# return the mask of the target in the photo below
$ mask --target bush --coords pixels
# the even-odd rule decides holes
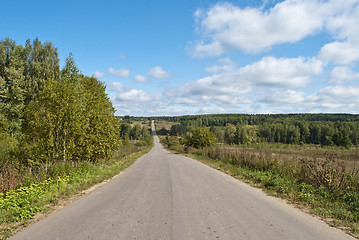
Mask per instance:
[[[200,127],[191,132],[190,134],[186,135],[185,141],[185,145],[188,146],[192,146],[197,149],[203,147],[210,146],[216,143],[216,140],[215,136],[209,129],[204,127]]]

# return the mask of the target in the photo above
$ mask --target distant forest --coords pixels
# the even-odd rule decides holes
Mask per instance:
[[[156,117],[152,119],[169,121],[174,123],[170,129],[159,129],[159,134],[181,136],[199,127],[209,127],[216,137],[218,142],[222,142],[228,144],[245,144],[265,142],[270,143],[299,144],[315,144],[323,146],[342,146],[348,148],[359,144],[359,115],[347,114],[259,114],[255,115],[241,114],[214,114],[212,115],[196,115],[168,117]]]

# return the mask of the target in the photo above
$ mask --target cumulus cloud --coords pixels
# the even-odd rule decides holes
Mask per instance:
[[[330,0],[326,3],[322,3],[326,6],[327,15],[325,28],[336,38],[341,40],[346,39],[354,39],[358,40],[359,34],[359,25],[357,24],[359,19],[359,0],[348,0],[344,1],[338,0]]]
[[[136,75],[134,79],[135,79],[136,82],[143,82],[141,83],[145,82],[148,82],[148,80],[145,76],[141,75]]]
[[[227,72],[233,70],[235,67],[235,63],[229,58],[218,59],[218,64],[216,64],[212,66],[206,68],[205,70],[208,72],[212,73],[223,72]]]
[[[150,101],[152,100],[152,96],[149,94],[142,90],[133,89],[129,89],[128,91],[120,93],[116,98],[117,101],[136,102],[143,102]]]
[[[354,112],[358,113],[359,95],[359,88],[350,86],[328,86],[315,93],[311,95],[306,98],[306,102],[305,104],[308,109],[320,112],[345,112],[349,113]]]
[[[264,97],[260,100],[261,102],[269,104],[284,105],[293,105],[303,103],[304,99],[305,101],[304,92],[302,91],[296,91],[288,89],[275,89],[274,91],[270,91],[266,93]]]
[[[93,75],[94,77],[100,79],[98,78],[103,78],[105,76],[104,72],[96,71]]]
[[[179,88],[167,90],[165,94],[170,98],[175,98],[174,104],[203,107],[213,104],[220,107],[234,108],[237,106],[253,104],[258,100],[262,100],[262,102],[283,103],[287,104],[294,103],[298,103],[304,100],[304,93],[296,91],[292,89],[306,87],[311,80],[313,76],[320,74],[324,65],[320,61],[313,58],[285,58],[265,57],[256,62],[237,69],[231,67],[229,71],[222,72],[202,78],[194,82],[188,83]],[[277,89],[269,94],[259,92],[260,89]],[[222,63],[230,63],[229,59],[223,60],[222,58]]]
[[[162,79],[167,78],[170,76],[166,71],[165,72],[161,66],[157,66],[149,70],[148,75],[154,78]]]
[[[267,11],[257,8],[241,8],[229,3],[220,3],[215,5],[206,11],[196,11],[195,15],[196,21],[199,25],[198,29],[203,33],[204,38],[195,44],[192,55],[198,57],[213,56],[217,56],[228,50],[234,49],[249,52],[258,52],[269,49],[274,45],[289,42],[296,42],[319,31],[323,26],[322,10],[318,7],[319,2],[311,0],[295,1],[289,0],[277,4],[272,8]]]
[[[336,64],[349,64],[358,60],[359,60],[359,41],[357,42],[343,41],[334,41],[323,46],[320,51],[319,56],[319,58],[323,60],[328,62],[330,61],[335,63]],[[358,21],[359,23],[359,18]]]
[[[326,1],[314,0],[287,0],[276,4],[270,8],[263,7],[253,8],[241,8],[230,3],[219,3],[206,10],[202,9],[197,10],[194,15],[197,25],[196,29],[200,34],[201,38],[193,44],[191,54],[195,57],[205,57],[218,56],[228,51],[237,50],[249,53],[256,53],[269,50],[275,45],[280,44],[297,42],[309,36],[313,35],[326,31],[333,35],[336,40],[328,44],[323,47],[320,54],[323,59],[341,64],[345,64],[359,59],[358,53],[350,51],[359,48],[359,4],[358,0],[330,0]],[[344,50],[341,54],[340,49]]]
[[[358,26],[359,18],[359,0],[338,1],[340,0],[332,0],[326,3],[329,15],[327,16],[326,23],[326,28],[333,36],[336,40],[323,46],[320,51],[319,57],[325,61],[329,61],[333,62],[337,64],[349,64],[358,60],[359,60],[359,24]]]
[[[251,82],[261,85],[280,87],[285,87],[294,88],[305,87],[310,80],[312,75],[317,75],[321,73],[323,69],[323,63],[315,58],[307,59],[302,57],[294,58],[286,58],[264,57],[259,61],[239,69],[238,74],[241,79],[245,79]]]
[[[111,100],[116,110],[116,115],[126,115],[143,116],[147,116],[152,115],[155,113],[147,110],[157,110],[156,103],[156,96],[152,95],[152,94],[141,89],[136,89],[129,87],[124,86],[121,82],[113,82],[109,84],[112,93],[111,96]]]
[[[116,76],[117,77],[124,78],[128,78],[130,75],[130,71],[127,69],[115,69],[111,67],[108,70],[108,72],[112,75]]]
[[[242,8],[230,3],[218,3],[207,9],[199,9],[195,12],[196,30],[200,37],[191,47],[190,52],[194,57],[217,57],[224,54],[234,59],[239,55],[225,54],[231,51],[239,51],[252,54],[268,51],[274,46],[285,43],[296,43],[310,36],[325,33],[320,39],[325,41],[316,50],[317,56],[301,57],[281,57],[256,55],[257,59],[253,62],[240,67],[229,57],[219,57],[204,69],[208,73],[196,81],[190,82],[174,88],[166,89],[160,94],[154,95],[144,90],[125,87],[118,82],[114,101],[117,108],[124,112],[134,112],[138,115],[178,115],[198,113],[238,112],[257,113],[318,112],[338,112],[359,113],[359,96],[357,64],[359,60],[359,0],[292,0],[280,1],[264,0],[263,5],[257,8]],[[163,79],[171,77],[160,65],[149,70],[146,76],[138,75],[133,78],[138,82],[145,82],[149,78]],[[323,86],[326,82],[331,85]]]
[[[351,68],[350,68],[347,66],[336,66],[332,71],[330,74],[329,79],[330,83],[335,84],[339,84],[347,82],[350,82],[359,79],[359,73],[354,73]]]
[[[136,89],[125,87],[119,82],[113,82],[112,85],[114,88],[117,94],[116,95],[115,101],[118,102],[124,102],[125,104],[132,103],[141,103],[151,101],[154,99],[152,95],[148,93],[143,90]]]

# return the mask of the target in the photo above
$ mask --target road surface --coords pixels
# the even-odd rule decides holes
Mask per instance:
[[[81,198],[70,205],[25,229],[10,239],[14,240],[21,239],[47,240],[58,239],[69,240],[102,239],[151,239],[198,240],[202,239],[251,240],[281,240],[285,239],[298,240],[339,240],[354,239],[341,231],[330,227],[321,221],[275,198],[268,196],[261,191],[253,188],[227,175],[191,159],[171,153],[163,149],[155,135],[155,147],[147,154],[140,158],[129,168],[113,180]]]

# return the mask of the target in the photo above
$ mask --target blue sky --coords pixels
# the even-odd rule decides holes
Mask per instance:
[[[50,1],[0,0],[2,20],[0,24],[0,39],[10,38],[23,45],[27,39],[39,38],[41,42],[50,41],[57,47],[62,65],[67,55],[72,52],[83,74],[96,77],[107,84],[107,91],[119,115],[149,116],[219,113],[295,113],[301,112],[332,113],[359,113],[359,0],[242,0],[230,1],[196,0],[168,1],[162,0],[140,1],[136,0],[68,1]]]

